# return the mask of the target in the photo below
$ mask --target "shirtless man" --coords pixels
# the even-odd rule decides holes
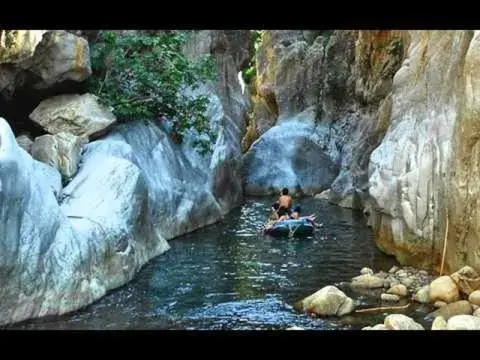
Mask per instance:
[[[279,200],[280,208],[284,208],[289,215],[291,213],[292,199],[290,195],[289,196],[289,192],[288,188],[283,188]]]

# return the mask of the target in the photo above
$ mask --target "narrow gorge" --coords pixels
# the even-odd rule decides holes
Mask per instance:
[[[198,277],[217,263],[259,263],[251,268],[216,269],[219,283],[232,274],[235,291],[225,293],[240,294],[251,301],[264,296],[253,289],[294,286],[280,273],[287,268],[297,269],[303,261],[318,273],[333,270],[332,283],[353,277],[363,267],[354,256],[389,269],[393,260],[419,279],[404,288],[416,293],[428,280],[410,266],[437,275],[452,274],[467,265],[480,271],[480,223],[476,219],[480,188],[476,184],[480,127],[474,123],[480,110],[480,77],[476,71],[476,61],[480,60],[480,31],[407,30],[277,30],[113,31],[106,35],[90,30],[0,30],[0,234],[0,326],[72,313],[103,300],[112,291],[142,280],[146,270],[172,266],[172,279]],[[268,214],[269,205],[285,186],[306,211],[315,211],[322,228],[309,245],[268,244],[256,233]],[[178,255],[176,246],[202,266],[188,273],[174,260],[162,260]],[[283,312],[274,294],[265,304],[247,305],[280,311],[278,325],[284,328],[291,318]],[[262,275],[280,281],[276,286],[256,282],[253,267],[279,267]],[[208,77],[198,63],[209,58],[215,76],[196,85],[190,72]],[[327,275],[319,276],[315,285],[295,272],[295,280],[309,284],[299,293],[315,291],[328,283]],[[169,95],[178,106],[165,106],[162,113],[152,115],[149,104],[168,101]],[[243,312],[225,300],[225,308],[216,309],[216,314]],[[205,113],[188,122],[190,111],[202,106],[205,99]],[[165,70],[149,73],[139,59]],[[393,270],[389,284],[402,282],[403,276]],[[174,51],[177,35],[182,39],[181,52]],[[172,88],[166,80],[181,83],[180,92]],[[336,290],[326,289],[320,296],[334,296]],[[174,305],[182,297],[161,299]],[[302,305],[305,311],[313,298],[306,298]],[[349,300],[337,309],[345,314]],[[190,254],[185,244],[200,248]],[[136,99],[135,91],[150,96]],[[208,152],[198,151],[208,142]],[[338,257],[328,267],[330,255]],[[190,245],[189,236],[200,237]],[[290,302],[298,295],[286,294]],[[118,86],[110,82],[118,76]]]

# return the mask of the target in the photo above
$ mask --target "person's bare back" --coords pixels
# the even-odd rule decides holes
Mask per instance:
[[[283,190],[282,188],[282,193],[279,199],[280,208],[283,208],[287,210],[291,208],[293,202],[291,196],[290,197],[288,188],[284,188]]]

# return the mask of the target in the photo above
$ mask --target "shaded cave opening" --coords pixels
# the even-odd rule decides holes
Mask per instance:
[[[0,93],[0,116],[6,120],[12,129],[15,137],[22,135],[28,135],[32,140],[37,137],[49,133],[39,125],[31,120],[29,116],[38,105],[44,100],[58,95],[67,94],[83,94],[87,91],[85,82],[81,83],[71,80],[67,80],[44,89],[39,89],[35,88],[35,82],[31,81],[27,81],[20,87],[15,89],[14,93],[10,97]]]

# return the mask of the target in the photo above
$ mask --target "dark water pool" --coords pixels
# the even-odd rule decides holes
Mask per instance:
[[[131,283],[111,292],[98,302],[70,315],[25,322],[14,327],[20,329],[227,329],[285,329],[295,325],[310,329],[355,329],[381,322],[364,315],[325,319],[311,318],[292,309],[294,303],[327,285],[339,284],[359,274],[360,269],[365,266],[378,270],[388,270],[395,262],[376,249],[371,232],[366,226],[361,212],[356,212],[330,205],[324,201],[307,198],[299,201],[306,213],[317,213],[317,222],[324,224],[313,237],[296,239],[265,237],[257,231],[267,217],[273,198],[248,199],[241,208],[235,210],[222,221],[171,241],[171,249],[148,264]]]

